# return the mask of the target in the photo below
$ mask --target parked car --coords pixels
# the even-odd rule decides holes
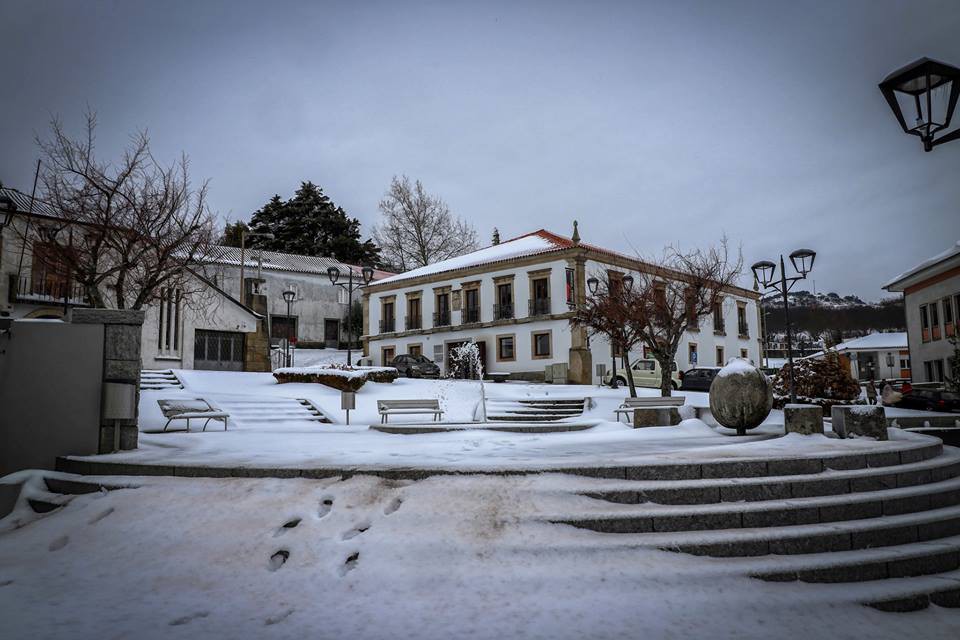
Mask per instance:
[[[903,392],[902,398],[895,406],[903,408],[932,411],[955,412],[960,412],[960,394],[940,389],[912,388],[908,391]]]
[[[681,379],[680,390],[697,391],[709,391],[711,385],[713,381],[720,369],[719,367],[696,367],[683,372]]]
[[[439,378],[441,368],[424,355],[415,355],[403,354],[395,357],[389,365],[397,369],[400,375],[410,378]]]
[[[659,388],[661,384],[661,368],[657,360],[647,358],[637,360],[631,363],[631,368],[635,386],[642,387]],[[680,378],[676,363],[672,367],[672,388],[675,390],[680,388]],[[628,385],[626,372],[618,367],[617,374],[617,385]],[[608,370],[602,382],[606,385],[611,384],[612,372]]]

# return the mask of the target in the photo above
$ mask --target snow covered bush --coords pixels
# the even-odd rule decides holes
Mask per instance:
[[[299,367],[281,368],[274,371],[273,375],[280,384],[293,382],[308,383],[318,383],[342,391],[358,391],[368,380],[381,383],[392,383],[398,376],[398,371],[391,367],[351,367],[337,363],[314,367]]]
[[[806,359],[794,360],[794,369],[795,389],[798,403],[815,404],[823,407],[825,413],[829,413],[831,407],[840,404],[855,404],[860,394],[860,385],[843,366],[837,353],[829,350],[822,359]],[[790,365],[786,364],[781,369],[774,381],[774,407],[780,408],[789,401],[789,379]]]

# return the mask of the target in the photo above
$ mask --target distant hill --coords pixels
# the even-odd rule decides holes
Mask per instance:
[[[876,302],[866,302],[856,296],[850,295],[842,296],[836,293],[814,294],[807,291],[796,291],[789,294],[791,323],[795,330],[804,331],[815,337],[830,338],[829,342],[833,343],[874,332],[905,331],[905,320],[903,299],[899,297],[886,299]],[[766,330],[768,335],[785,332],[785,325],[781,299],[777,297],[763,300],[761,307],[766,313]]]

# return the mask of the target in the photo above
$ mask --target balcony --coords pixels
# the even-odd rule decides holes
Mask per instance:
[[[738,334],[740,338],[749,338],[749,326],[745,323],[741,323],[738,327]]]
[[[512,303],[510,304],[504,304],[494,305],[494,320],[506,320],[514,318],[514,307]]]
[[[551,302],[549,297],[545,298],[535,298],[529,300],[529,311],[528,315],[532,317],[550,315],[551,311]]]
[[[715,336],[716,334],[721,336],[726,335],[725,330],[725,324],[721,322],[719,323],[715,322],[713,327]]]
[[[395,317],[390,317],[381,320],[379,332],[381,333],[391,333],[395,331]]]
[[[84,287],[78,283],[70,282],[54,277],[47,276],[34,279],[30,276],[22,276],[18,279],[14,273],[9,275],[9,303],[62,303],[66,301],[69,305],[84,306],[89,305]]]
[[[465,307],[462,312],[462,324],[467,324],[480,322],[480,307]]]
[[[418,330],[422,328],[422,317],[419,315],[412,316],[408,315],[405,319],[405,329],[409,331],[410,330]]]
[[[434,312],[433,317],[433,326],[436,327],[450,326],[451,322],[450,317],[450,310],[442,310],[444,311]]]

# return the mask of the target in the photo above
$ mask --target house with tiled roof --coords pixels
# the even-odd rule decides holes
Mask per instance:
[[[571,238],[542,229],[459,256],[382,279],[364,289],[365,319],[364,335],[366,354],[374,364],[386,364],[399,354],[426,355],[449,373],[452,349],[471,340],[477,343],[486,372],[504,373],[515,379],[539,380],[549,377],[583,385],[596,382],[594,363],[611,364],[611,345],[571,323],[577,307],[586,301],[586,281],[591,275],[604,272],[609,276],[651,271],[653,266],[633,257],[581,241],[575,225]],[[677,366],[682,370],[694,366],[722,365],[731,357],[740,356],[760,362],[757,292],[732,286],[725,293],[718,318],[699,329],[689,331],[677,354]]]

